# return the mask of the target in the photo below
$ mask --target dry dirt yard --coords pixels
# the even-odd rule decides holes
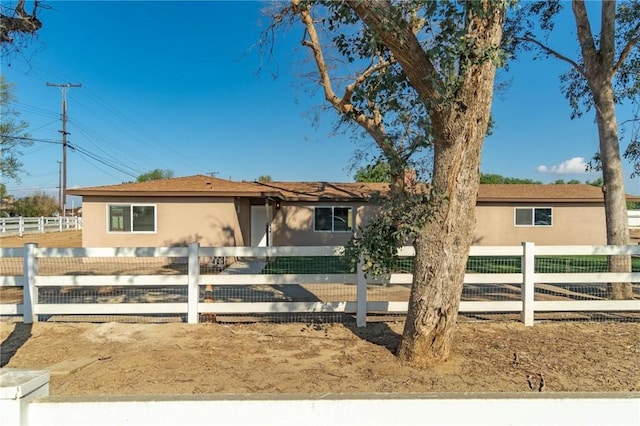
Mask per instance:
[[[208,324],[36,323],[31,325],[0,322],[0,366],[7,367],[52,370],[50,395],[196,394],[229,393],[307,393],[312,394],[357,392],[487,392],[640,391],[640,323],[551,322],[525,327],[519,322],[462,322],[458,326],[453,353],[449,361],[428,370],[419,370],[398,362],[393,353],[402,330],[402,322],[373,323],[362,329],[349,322],[342,324],[267,324]],[[79,233],[44,234],[45,241],[34,236],[0,239],[1,247],[20,246],[26,242],[38,242],[41,247],[78,246]]]
[[[393,354],[402,323],[374,323],[361,330],[347,324],[204,324],[38,323],[31,325],[0,323],[2,365],[8,367],[52,370],[50,395],[190,394],[237,393],[303,393],[312,394],[357,392],[479,392],[640,391],[640,324],[550,323],[527,328],[518,323],[462,323],[458,327],[453,355],[448,362],[427,370],[419,370],[399,363]]]

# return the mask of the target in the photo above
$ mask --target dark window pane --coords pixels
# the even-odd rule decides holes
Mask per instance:
[[[154,215],[155,207],[153,206],[133,206],[133,232],[151,232],[155,231],[155,213]]]
[[[335,207],[334,210],[333,225],[334,223],[334,231],[352,231],[352,215],[351,213],[352,209],[348,207]]]
[[[315,214],[314,229],[317,231],[332,231],[332,207],[315,207]]]
[[[535,220],[534,224],[542,226],[552,226],[552,210],[549,208],[536,208],[535,211]]]

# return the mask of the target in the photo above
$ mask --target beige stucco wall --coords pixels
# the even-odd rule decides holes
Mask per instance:
[[[189,197],[160,197],[138,198],[85,197],[83,201],[83,247],[112,247],[183,246],[196,241],[203,246],[241,246],[250,244],[251,208],[249,199]],[[519,207],[551,207],[553,211],[553,225],[549,227],[515,227],[514,222],[514,204],[480,204],[477,209],[477,222],[473,245],[520,245],[524,240],[544,245],[593,245],[606,244],[606,235],[604,209],[601,204],[573,204],[556,205],[542,204],[523,204]],[[272,246],[345,245],[351,237],[352,232],[314,232],[313,227],[314,206],[354,207],[355,230],[367,223],[380,207],[363,203],[325,203],[285,202],[275,214],[272,226]],[[155,204],[157,208],[157,233],[107,233],[107,207],[108,203],[119,204]]]
[[[83,197],[83,247],[153,247],[184,246],[197,241],[203,246],[241,246],[248,240],[249,204],[240,202],[240,216],[236,212],[236,205],[233,198],[173,197],[124,198],[98,197]],[[108,233],[107,228],[107,204],[156,204],[157,232],[153,233]],[[240,221],[247,223],[243,232]]]
[[[299,202],[295,203],[283,203],[280,209],[276,211],[272,225],[273,245],[278,246],[302,246],[345,245],[352,236],[352,232],[315,232],[313,224],[315,206],[351,207],[354,209],[354,229],[356,233],[359,227],[368,222],[378,207],[361,203],[344,203],[340,202],[328,203],[308,203]]]
[[[474,234],[473,245],[519,245],[523,242],[532,242],[542,245],[597,245],[606,244],[606,229],[604,208],[602,204],[585,203],[581,204],[571,203],[573,204],[521,204],[516,207],[552,207],[552,223],[551,227],[537,226],[523,227],[514,225],[514,210],[516,206],[512,204],[479,205],[476,210],[477,214],[476,230]]]

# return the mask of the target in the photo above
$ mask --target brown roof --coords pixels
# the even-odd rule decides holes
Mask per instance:
[[[281,194],[283,199],[290,201],[309,201],[325,199],[338,200],[342,200],[346,201],[356,199],[365,199],[377,192],[383,194],[388,192],[389,184],[383,183],[341,183],[319,182],[270,182],[264,183],[258,182],[256,183],[273,191],[277,191]]]
[[[317,201],[322,199],[337,201],[362,200],[377,192],[384,195],[388,192],[389,185],[384,183],[341,183],[319,182],[240,182],[216,178],[204,175],[191,176],[135,183],[70,189],[66,192],[71,195],[88,196],[233,196],[256,197],[272,197],[290,201]],[[583,184],[484,184],[480,186],[478,201],[483,202],[575,202],[603,202],[603,194],[599,187]]]
[[[574,201],[587,202],[604,202],[604,196],[600,187],[584,184],[482,184],[479,189],[478,200],[485,202],[516,201],[539,202],[555,201],[556,202],[570,202]]]
[[[193,176],[136,182],[113,185],[81,188],[66,190],[69,195],[92,196],[112,196],[116,195],[127,196],[251,196],[269,196],[273,194],[264,194],[265,188],[252,182],[239,182],[211,177],[204,175],[195,175]]]

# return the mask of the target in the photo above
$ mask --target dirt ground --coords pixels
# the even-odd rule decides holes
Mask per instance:
[[[427,370],[419,370],[399,363],[393,354],[402,323],[374,323],[361,330],[350,324],[205,324],[37,323],[32,325],[4,323],[0,324],[2,365],[7,367],[52,370],[50,395],[192,394],[239,393],[304,393],[311,394],[356,392],[479,392],[640,391],[640,323],[549,323],[527,328],[518,323],[463,323],[458,326],[453,354],[448,362]]]
[[[70,247],[82,247],[82,231],[65,231],[63,232],[54,232],[39,234],[26,234],[21,237],[17,236],[0,237],[0,247],[6,248],[9,247],[22,247],[28,243],[37,243],[39,247],[59,247],[63,248]]]
[[[0,366],[14,368],[51,369],[51,395],[198,394],[227,393],[254,393],[439,392],[477,392],[640,391],[640,323],[550,322],[527,327],[517,322],[465,322],[458,325],[452,357],[447,362],[427,370],[421,370],[399,363],[394,355],[403,323],[399,322],[370,323],[366,328],[356,328],[353,323],[333,324],[292,323],[288,324],[208,324],[36,323],[32,325],[0,322]],[[0,245],[4,247],[20,246],[32,239],[42,247],[79,246],[79,232],[66,232],[19,238],[1,238]]]

